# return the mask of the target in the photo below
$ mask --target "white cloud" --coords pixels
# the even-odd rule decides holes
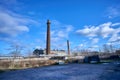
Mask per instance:
[[[40,43],[41,41],[41,39],[36,39],[35,42]]]
[[[78,34],[86,36],[91,38],[92,37],[100,37],[100,36],[104,38],[111,37],[109,41],[114,41],[118,40],[120,36],[119,37],[120,29],[120,28],[116,27],[118,28],[111,27],[114,26],[119,26],[119,23],[106,22],[108,23],[101,24],[97,26],[85,26],[85,28],[83,29],[77,30],[76,33],[78,33]],[[96,41],[97,41],[97,40],[96,39]]]
[[[7,41],[6,38],[10,40],[12,40],[10,38],[16,37],[18,35],[25,32],[29,32],[29,27],[28,27],[30,24],[35,25],[39,24],[38,23],[38,22],[33,20],[26,16],[17,14],[17,13],[9,11],[10,10],[4,9],[4,10],[0,8],[0,40]]]
[[[73,26],[71,25],[66,25],[66,31],[69,32],[73,31]]]
[[[119,26],[120,24],[120,23],[115,23],[110,26]]]
[[[71,25],[64,24],[56,20],[52,20],[51,23],[51,45],[53,49],[57,49],[57,48],[61,49],[65,49],[67,44],[66,45],[66,40],[69,38],[69,34],[73,31],[73,26]]]
[[[111,28],[112,23],[111,22],[107,22],[109,23],[106,23],[99,25],[100,29],[99,31],[102,32],[100,34],[105,38],[109,36],[111,33],[112,35],[115,30],[116,29]]]
[[[52,29],[51,34],[52,38],[51,38],[53,42],[55,41],[56,42],[60,40],[67,39],[69,36],[69,34],[72,30],[73,32],[73,27],[74,26],[70,25],[63,24],[56,20],[52,20],[51,23],[52,21],[52,25],[51,26],[55,29]]]
[[[76,33],[80,34],[90,37],[100,36],[99,35],[105,38],[109,36],[111,33],[112,35],[115,30],[114,28],[111,28],[112,23],[110,22],[108,22],[97,26],[85,26],[85,28],[80,30],[77,30]]]
[[[61,23],[60,22],[56,20],[53,20],[51,21],[53,25],[57,27],[61,25]]]
[[[97,38],[92,38],[92,44],[95,44],[99,42],[99,39]]]
[[[110,37],[109,42],[113,42],[120,41],[120,36],[117,34],[113,34],[111,38]]]
[[[85,45],[83,44],[78,45],[81,47],[82,47]]]
[[[41,46],[36,46],[35,49],[41,49]]]
[[[62,30],[58,31],[60,30],[56,30],[51,32],[52,34],[51,35],[51,39],[52,45],[57,45],[61,43],[62,44],[64,40],[66,40],[68,38],[69,32],[66,32],[66,30]],[[62,47],[62,46],[61,45],[61,47]]]
[[[98,35],[99,27],[91,26],[83,26],[86,28],[78,30],[77,29],[76,33],[84,35],[90,37],[94,37]]]
[[[88,48],[90,49],[95,49],[99,47],[98,45],[94,45],[90,47]]]
[[[109,7],[106,12],[108,18],[112,18],[119,17],[120,15],[120,7],[113,6],[115,7]]]
[[[90,51],[94,51],[98,50],[99,46],[98,45],[94,45],[88,48]]]
[[[85,48],[86,48],[87,45],[85,41],[84,43],[79,44],[73,48],[75,49],[73,50],[81,50]]]
[[[52,37],[51,40],[53,42],[57,42],[61,39],[58,37]]]
[[[1,27],[0,32],[1,34],[9,36],[14,36],[22,32],[28,32],[29,30],[29,28],[21,21],[23,20],[24,22],[24,19],[17,17],[15,17],[9,14],[4,12],[0,12],[0,29]]]
[[[63,38],[65,38],[69,35],[66,35],[64,31],[58,31],[57,34],[58,37]]]

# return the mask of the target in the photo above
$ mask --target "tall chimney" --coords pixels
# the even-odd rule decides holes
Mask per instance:
[[[70,55],[70,51],[69,44],[69,40],[67,40],[67,43],[68,55]]]
[[[47,35],[46,48],[46,53],[47,55],[50,54],[50,22],[51,21],[47,20]]]

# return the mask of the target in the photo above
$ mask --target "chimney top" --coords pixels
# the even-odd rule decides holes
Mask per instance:
[[[50,24],[50,20],[48,18],[47,23],[48,24]]]

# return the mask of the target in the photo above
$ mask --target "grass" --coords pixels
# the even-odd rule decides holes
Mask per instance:
[[[102,64],[103,63],[109,63],[115,61],[120,61],[120,59],[108,59],[104,60],[100,60]]]
[[[23,69],[25,68],[10,68],[6,69],[0,68],[0,73],[3,73],[9,71],[13,71]]]

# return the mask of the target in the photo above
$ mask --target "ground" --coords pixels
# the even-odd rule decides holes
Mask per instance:
[[[119,64],[120,62],[111,62],[113,63],[105,64],[73,64],[57,65],[49,66],[36,68],[32,68],[21,70],[12,71],[0,73],[0,80],[120,80],[120,64]]]

